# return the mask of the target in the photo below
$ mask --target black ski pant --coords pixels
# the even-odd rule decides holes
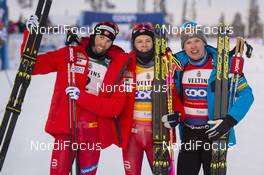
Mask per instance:
[[[205,132],[208,129],[191,129],[190,127],[184,126],[183,131],[183,137],[181,145],[181,150],[179,151],[177,169],[177,175],[198,175],[201,167],[202,166],[204,174],[205,175],[210,175],[211,152],[211,142],[209,141]]]

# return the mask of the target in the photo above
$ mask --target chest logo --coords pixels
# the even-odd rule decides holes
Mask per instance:
[[[197,73],[197,77],[201,77],[202,73],[201,75],[201,71],[198,71]]]
[[[188,88],[186,89],[185,90],[185,94],[189,97],[206,97],[207,95],[207,91],[203,89],[194,89]]]

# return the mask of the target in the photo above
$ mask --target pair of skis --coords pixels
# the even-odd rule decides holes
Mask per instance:
[[[164,128],[161,119],[163,115],[167,114],[166,101],[166,91],[163,90],[162,87],[166,86],[166,76],[165,67],[166,69],[165,61],[161,58],[165,54],[166,48],[166,38],[165,33],[158,24],[155,27],[155,56],[154,60],[155,62],[154,67],[154,71],[153,88],[152,95],[153,103],[152,101],[153,135],[153,152],[154,156],[153,169],[153,175],[168,175],[169,171],[169,152],[166,145],[167,145],[168,135],[168,129]]]
[[[226,117],[228,110],[234,103],[238,85],[239,78],[242,74],[244,61],[242,55],[243,55],[244,45],[245,42],[243,38],[238,37],[235,50],[235,54],[230,61],[229,54],[229,37],[228,33],[227,26],[221,23],[218,27],[217,53],[217,62],[215,86],[214,109],[214,119],[220,119]],[[222,136],[219,140],[213,141],[212,148],[211,175],[226,175],[227,164],[226,157],[227,159],[228,141],[229,135],[227,134]],[[253,49],[250,45],[246,43],[247,47],[247,56],[250,57]],[[229,75],[232,75],[231,79],[230,88],[229,87]]]
[[[214,109],[214,119],[220,119],[226,117],[226,116],[228,109],[228,85],[229,63],[229,37],[228,33],[227,28],[224,24],[220,24],[218,27],[217,53],[217,62],[215,86]],[[226,174],[226,161],[227,151],[228,135],[223,135],[219,140],[213,141],[212,153],[211,170],[211,175],[222,175]]]
[[[153,152],[154,156],[153,169],[153,174],[156,175],[169,175],[167,174],[175,175],[174,161],[173,142],[173,132],[172,128],[168,133],[168,129],[164,127],[161,120],[162,116],[169,113],[173,113],[173,100],[172,95],[173,79],[174,73],[176,69],[182,69],[182,65],[172,54],[171,50],[168,48],[166,48],[166,39],[165,30],[157,24],[155,27],[155,54],[154,75],[152,97],[153,101],[152,105],[153,131]],[[170,150],[168,150],[167,143],[169,139],[169,146]]]
[[[2,168],[4,163],[4,162],[8,149],[15,127],[18,117],[21,112],[22,103],[23,103],[26,92],[31,80],[32,73],[36,60],[42,36],[41,32],[37,32],[33,30],[31,30],[26,41],[25,47],[21,59],[20,65],[17,72],[14,83],[12,91],[7,105],[5,111],[0,128],[0,143],[1,147],[0,156],[0,172]],[[45,27],[51,5],[53,0],[39,0],[35,14],[40,20],[39,27]]]

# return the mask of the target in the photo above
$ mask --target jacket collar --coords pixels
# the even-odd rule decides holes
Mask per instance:
[[[106,54],[106,57],[112,61],[110,62],[112,62],[120,66],[124,65],[129,59],[126,55],[123,49],[118,46],[113,44],[109,49]],[[77,50],[79,50],[86,54],[89,58],[89,54],[86,53],[86,48],[88,45],[90,41],[90,38],[88,37],[82,37],[80,40],[81,45],[77,45]]]

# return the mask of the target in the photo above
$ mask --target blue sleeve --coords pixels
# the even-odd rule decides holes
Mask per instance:
[[[230,107],[228,114],[232,116],[237,122],[239,122],[244,118],[246,114],[249,110],[254,100],[254,99],[251,87],[248,84],[246,79],[244,75],[242,75],[239,79],[237,91],[236,96],[236,100],[234,104]]]

